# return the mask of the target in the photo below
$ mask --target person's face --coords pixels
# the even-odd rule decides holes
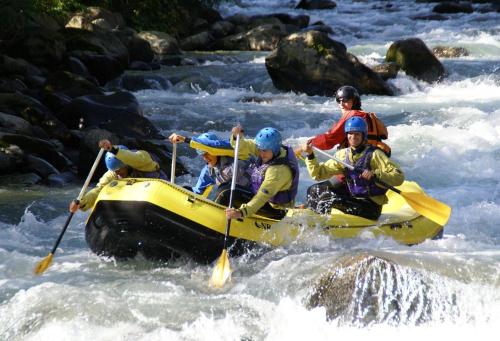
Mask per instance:
[[[217,163],[218,157],[210,154],[208,153],[203,153],[202,156],[204,160],[210,167],[214,167]]]
[[[348,141],[350,146],[356,148],[361,145],[361,144],[363,141],[363,134],[360,132],[348,132],[347,135]]]
[[[347,99],[341,98],[338,100],[338,104],[342,111],[344,111],[351,110],[353,105],[353,99]]]
[[[129,174],[129,167],[127,166],[125,167],[119,168],[119,169],[115,171],[115,172],[119,179],[126,178]]]
[[[259,151],[259,156],[262,160],[264,164],[265,163],[269,161],[273,158],[273,154],[272,150],[260,150],[259,148],[258,153]]]

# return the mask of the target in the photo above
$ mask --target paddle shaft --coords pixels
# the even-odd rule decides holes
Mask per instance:
[[[74,200],[78,203],[79,203],[85,192],[91,180],[100,160],[104,152],[104,148],[101,148],[92,167],[82,188],[76,200]],[[72,211],[67,218],[63,228],[53,248],[52,249],[51,254],[54,254],[60,243],[64,234],[65,233],[70,222],[74,214]]]
[[[355,167],[339,159],[333,155],[331,155],[316,147],[313,147],[314,150],[320,154],[332,159],[340,163],[346,167],[351,170],[355,170]],[[401,195],[401,191],[394,187],[380,180],[375,178],[374,181],[379,184]]]
[[[171,170],[171,183],[174,184],[175,182],[176,161],[177,147],[177,143],[175,142],[172,147],[172,151]]]
[[[240,135],[238,134],[236,138],[236,140],[234,158],[232,174],[231,186],[230,191],[230,196],[228,208],[232,208],[233,204],[233,196],[236,184],[236,180],[238,171],[238,159],[240,139]],[[227,245],[228,238],[230,230],[231,222],[232,219],[227,219],[224,240],[224,244],[223,249],[226,249]]]

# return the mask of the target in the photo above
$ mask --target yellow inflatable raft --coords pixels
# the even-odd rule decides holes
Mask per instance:
[[[98,254],[123,259],[135,257],[139,253],[149,259],[164,260],[181,255],[187,256],[199,262],[211,262],[219,256],[222,249],[226,223],[224,211],[225,207],[199,195],[195,194],[180,186],[159,179],[125,179],[112,182],[103,188],[87,221],[86,228],[86,240],[92,251]],[[361,235],[386,236],[404,244],[418,244],[427,239],[438,237],[442,234],[443,227],[419,214],[409,206],[403,197],[392,191],[388,191],[389,202],[383,208],[382,214],[378,221],[374,221],[346,214],[335,210],[328,216],[317,214],[307,209],[291,209],[283,220],[279,221],[259,216],[253,216],[232,221],[229,242],[229,252],[231,256],[237,256],[254,247],[276,247],[292,242],[301,236],[304,232],[325,233],[334,238],[353,238]],[[407,181],[397,188],[405,192],[424,193],[417,183]]]

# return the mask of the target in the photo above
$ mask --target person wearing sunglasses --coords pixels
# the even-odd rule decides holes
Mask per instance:
[[[366,112],[361,109],[361,100],[357,89],[350,85],[346,85],[339,88],[336,93],[335,97],[342,114],[340,120],[333,124],[329,131],[308,139],[307,143],[322,150],[328,150],[333,148],[338,144],[342,149],[348,146],[347,134],[345,132],[345,125],[346,121],[353,117],[360,117],[367,122],[367,143],[381,149],[387,156],[391,156],[391,148],[381,140],[388,138],[388,132],[383,122],[374,113]],[[344,180],[344,176],[340,174],[337,176],[333,177],[328,180],[315,185],[308,190],[307,197],[314,196],[313,191],[317,191],[318,188],[327,189],[330,191],[336,191],[340,194],[344,195],[348,193],[348,189]],[[304,151],[302,147],[295,148],[296,155],[300,155]]]
[[[389,157],[391,153],[391,148],[381,140],[388,139],[388,132],[383,122],[373,113],[363,111],[361,107],[361,100],[357,89],[348,85],[346,85],[339,88],[336,93],[335,97],[342,114],[340,120],[333,124],[329,131],[311,138],[308,140],[313,146],[323,150],[328,150],[339,144],[343,148],[348,146],[347,136],[344,131],[345,122],[351,117],[358,116],[362,118],[367,122],[368,128],[367,142],[371,144],[385,152]],[[297,152],[302,151],[299,147]]]

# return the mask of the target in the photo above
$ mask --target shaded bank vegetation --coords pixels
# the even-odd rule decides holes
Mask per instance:
[[[129,27],[139,31],[146,30],[156,30],[166,32],[178,37],[188,35],[189,27],[192,23],[190,19],[197,16],[208,8],[212,8],[216,4],[226,0],[0,0],[0,6],[4,14],[0,25],[1,39],[7,37],[15,32],[20,27],[26,27],[32,21],[35,25],[41,16],[49,15],[62,24],[66,23],[74,12],[82,11],[89,6],[98,6],[121,14]]]

